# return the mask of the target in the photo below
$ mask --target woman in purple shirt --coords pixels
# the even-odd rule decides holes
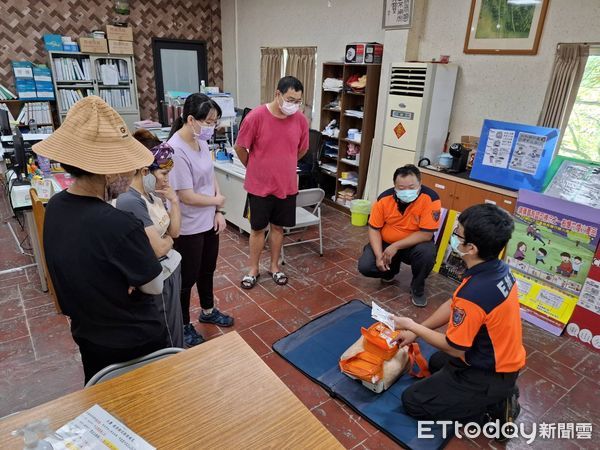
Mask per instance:
[[[219,245],[219,235],[227,226],[221,209],[226,198],[221,194],[214,175],[213,163],[207,142],[212,136],[218,120],[221,116],[221,108],[204,94],[196,93],[188,96],[184,104],[182,116],[176,119],[172,127],[168,142],[174,150],[173,160],[175,165],[169,175],[170,184],[177,193],[181,206],[181,227],[180,236],[175,240],[174,247],[182,256],[181,268],[182,280],[181,300],[184,328],[184,341],[188,347],[202,343],[203,339],[190,322],[189,308],[192,286],[196,284],[202,310],[198,321],[226,327],[233,325],[233,318],[214,308],[213,278],[216,267]]]

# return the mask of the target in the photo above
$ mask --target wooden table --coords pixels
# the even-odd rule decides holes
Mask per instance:
[[[140,368],[116,378],[65,396],[34,408],[0,420],[0,440],[2,448],[23,448],[22,441],[10,436],[11,431],[33,421],[49,417],[51,429],[57,429],[97,403],[158,449],[211,448],[234,449],[261,448],[287,448],[334,449],[343,447],[293,394],[235,331],[193,348]]]

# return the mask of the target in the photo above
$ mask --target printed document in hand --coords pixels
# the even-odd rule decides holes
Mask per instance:
[[[154,450],[156,449],[97,404],[62,427],[52,436],[45,439],[56,450],[135,450]]]
[[[392,314],[381,307],[374,302],[372,302],[372,308],[371,317],[380,322],[384,324],[393,331],[395,329],[395,325],[392,316]]]

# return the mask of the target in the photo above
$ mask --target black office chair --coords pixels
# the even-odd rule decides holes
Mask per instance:
[[[312,129],[309,132],[309,149],[302,159],[298,161],[299,177],[299,190],[318,187],[318,165],[322,143],[322,135],[320,131]]]
[[[241,127],[241,125],[247,115],[251,110],[252,109],[247,107],[245,108],[244,108],[242,113],[240,121],[238,126]]]

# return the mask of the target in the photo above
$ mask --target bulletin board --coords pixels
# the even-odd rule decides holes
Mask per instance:
[[[470,176],[473,179],[494,184],[512,189],[526,189],[538,192],[542,190],[546,173],[553,159],[559,135],[559,129],[534,126],[491,120],[484,121],[477,151]]]

